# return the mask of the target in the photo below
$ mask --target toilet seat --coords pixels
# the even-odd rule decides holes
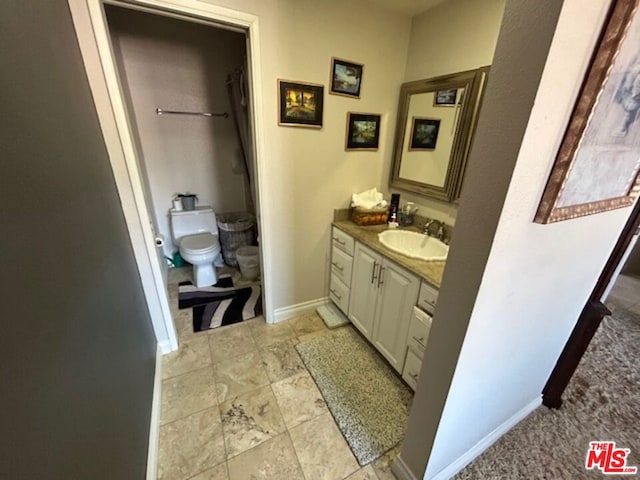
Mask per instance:
[[[200,234],[190,235],[183,237],[180,243],[181,250],[186,254],[203,255],[213,253],[220,250],[220,246],[218,236],[210,233],[202,233]]]

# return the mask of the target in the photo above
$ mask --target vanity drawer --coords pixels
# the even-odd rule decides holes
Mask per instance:
[[[345,315],[348,315],[348,310],[350,289],[334,274],[332,274],[330,283],[329,296],[332,301],[340,308]]]
[[[430,285],[423,281],[421,285],[418,301],[418,306],[432,315],[434,311],[437,300],[438,294],[438,290]]]
[[[352,256],[354,252],[354,241],[353,237],[334,227],[332,230],[332,245],[337,248],[347,253]]]
[[[334,246],[332,249],[332,255],[331,260],[332,268],[331,266],[332,273],[336,275],[345,285],[350,286],[351,282],[351,275],[353,260],[351,256]]]
[[[402,377],[409,386],[415,391],[417,385],[420,372],[422,364],[422,360],[410,350],[407,350],[406,358],[402,375]]]
[[[415,353],[419,354],[420,358],[424,353],[424,352],[429,334],[432,320],[430,316],[417,307],[414,307],[414,311],[411,317],[407,342],[408,346],[414,349]]]

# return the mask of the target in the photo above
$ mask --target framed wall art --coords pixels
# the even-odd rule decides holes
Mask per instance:
[[[458,90],[454,88],[452,89],[436,90],[434,97],[434,106],[454,106],[456,105]]]
[[[412,119],[411,133],[408,150],[410,151],[423,150],[434,150],[436,147],[441,120],[430,118],[413,116]]]
[[[356,98],[360,98],[361,85],[364,65],[340,59],[333,57],[331,64],[331,73],[329,93]]]
[[[354,112],[347,112],[347,121],[345,150],[349,151],[354,150],[365,150],[374,151],[378,150],[379,144],[381,115],[377,114],[358,113]]]
[[[640,163],[640,18],[638,12],[639,0],[614,0],[605,26],[583,84],[534,219],[536,223],[552,223],[632,205],[638,193],[637,179]]]
[[[294,82],[278,79],[279,105],[279,125],[288,126],[322,128],[323,122],[324,85],[298,82]]]

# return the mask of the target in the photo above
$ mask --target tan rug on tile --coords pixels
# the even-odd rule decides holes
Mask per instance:
[[[459,480],[485,479],[585,479],[624,478],[620,476],[606,476],[597,468],[588,472],[585,468],[585,460],[590,441],[616,441],[616,447],[630,449],[627,465],[640,466],[640,399],[638,395],[640,382],[640,316],[611,301],[606,302],[613,315],[604,319],[582,360],[563,397],[563,406],[557,411],[542,406],[510,431],[455,477]],[[625,478],[638,478],[633,474]]]
[[[307,368],[313,377],[339,427],[360,465],[368,464],[396,445],[404,436],[413,394],[376,350],[350,326],[346,326],[296,346]]]

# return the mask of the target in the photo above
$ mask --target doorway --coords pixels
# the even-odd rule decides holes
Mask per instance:
[[[98,0],[68,0],[95,104],[119,193],[124,214],[160,351],[164,353],[178,349],[177,336],[167,296],[164,252],[155,246],[159,230],[151,203],[150,189],[145,184],[145,172],[135,140],[136,126],[127,111],[127,96],[117,72],[117,60],[110,37],[106,9],[117,7],[124,9],[144,11],[151,14],[236,32],[246,37],[246,66],[248,82],[247,97],[250,115],[249,145],[253,154],[249,167],[255,174],[255,183],[244,192],[245,199],[254,204],[261,249],[261,267],[265,318],[268,323],[273,323],[273,310],[270,292],[270,236],[268,226],[262,220],[265,216],[263,210],[264,203],[260,201],[263,157],[260,67],[258,21],[257,17],[239,12],[194,1],[184,1],[174,4],[153,0],[126,2]]]
[[[612,291],[618,298],[618,303],[622,300],[622,305],[628,307],[635,306],[634,302],[628,300],[629,294],[617,293],[621,290],[633,288],[640,284],[636,279],[620,277],[620,273],[623,269],[629,258],[635,259],[635,255],[631,256],[637,241],[640,222],[640,202],[636,200],[631,213],[601,274],[565,346],[542,392],[543,404],[550,408],[560,408],[562,404],[562,396],[600,325],[604,317],[612,313],[605,302]],[[620,280],[623,284],[616,289],[616,285]]]

